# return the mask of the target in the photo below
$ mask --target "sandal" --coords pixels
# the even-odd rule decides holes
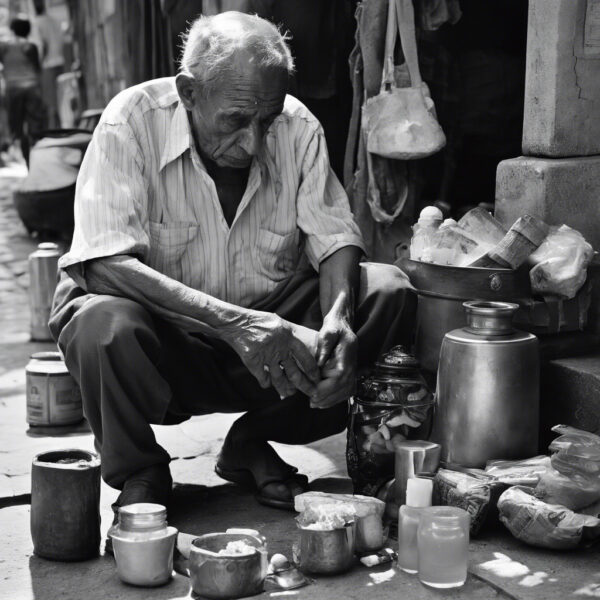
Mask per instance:
[[[223,479],[247,488],[256,490],[255,497],[260,504],[271,507],[286,510],[294,511],[294,499],[288,500],[282,500],[264,493],[264,489],[267,485],[275,483],[284,485],[289,488],[289,483],[295,483],[302,488],[303,492],[308,490],[308,479],[306,475],[298,474],[298,469],[285,463],[288,468],[288,473],[277,476],[269,476],[262,480],[259,484],[256,480],[254,474],[248,469],[228,469],[217,462],[215,466],[215,471],[217,475]]]

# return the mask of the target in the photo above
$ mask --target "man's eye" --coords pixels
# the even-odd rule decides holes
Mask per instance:
[[[243,116],[238,115],[236,116],[232,116],[228,117],[227,121],[227,125],[233,129],[237,129],[241,128],[245,126],[247,121],[247,118]]]

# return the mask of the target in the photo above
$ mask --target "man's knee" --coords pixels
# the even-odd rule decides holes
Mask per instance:
[[[390,303],[402,305],[406,302],[406,298],[414,295],[414,289],[405,273],[400,269],[394,265],[368,262],[361,264],[361,277],[359,297],[359,304],[366,302],[382,302],[386,304]]]
[[[144,333],[153,335],[154,329],[153,321],[147,310],[138,303],[129,299],[106,295],[100,295],[88,300],[81,309],[76,312],[68,323],[63,329],[59,337],[59,345],[66,356],[69,349],[69,345],[76,344],[80,352],[100,348],[128,347],[132,350],[131,341],[137,340],[143,343]]]

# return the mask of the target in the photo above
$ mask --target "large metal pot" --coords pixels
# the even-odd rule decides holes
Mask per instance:
[[[465,303],[468,325],[464,328],[455,330],[445,335],[440,356],[433,431],[431,438],[442,446],[441,462],[481,468],[491,459],[521,459],[530,457],[538,453],[539,405],[539,355],[537,338],[532,334],[515,330],[512,326],[512,318],[518,307],[511,303],[477,301]]]
[[[531,297],[531,288],[527,269],[519,270],[470,267],[454,267],[406,259],[401,259],[397,265],[409,276],[412,285],[417,289],[418,299],[415,349],[415,355],[424,370],[433,372],[437,370],[441,345],[445,334],[449,331],[466,326],[466,316],[462,305],[464,301],[475,300],[508,301],[522,304]]]

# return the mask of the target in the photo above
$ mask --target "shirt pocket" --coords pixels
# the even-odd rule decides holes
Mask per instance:
[[[286,234],[278,234],[266,229],[261,228],[258,233],[257,244],[259,264],[261,273],[273,281],[281,281],[295,271],[298,264],[301,251],[300,244],[300,232],[298,229]]]
[[[177,222],[161,223],[149,221],[149,228],[150,246],[148,262],[148,266],[170,277],[188,285],[192,275],[190,261],[190,246],[197,236],[199,228],[196,224],[185,222]]]

